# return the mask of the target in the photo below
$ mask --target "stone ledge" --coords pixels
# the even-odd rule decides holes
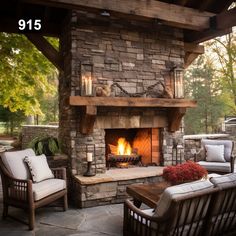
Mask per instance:
[[[149,166],[151,167],[139,167],[124,169],[115,169],[107,170],[106,173],[102,174],[98,174],[95,176],[91,177],[87,177],[80,175],[76,175],[74,176],[77,181],[82,185],[90,185],[100,183],[112,182],[128,180],[143,178],[149,177],[160,176],[162,175],[164,167],[159,166],[157,167]]]

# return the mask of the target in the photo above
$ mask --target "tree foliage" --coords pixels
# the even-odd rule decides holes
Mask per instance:
[[[230,108],[229,111],[231,115],[236,115],[236,33],[234,32],[223,37],[214,39],[206,44],[210,49],[210,53],[207,53],[211,60],[215,62],[216,71],[219,77],[222,86],[224,97],[225,104]]]
[[[188,70],[186,74],[185,79],[186,92],[190,98],[197,100],[198,105],[196,108],[188,110],[188,111],[185,117],[185,132],[188,134],[217,132],[218,130],[220,119],[224,114],[225,108],[222,98],[221,85],[216,75],[215,77],[215,71],[213,66],[211,62],[207,60],[207,58],[201,55],[197,60],[192,67]]]
[[[55,68],[23,35],[0,33],[0,86],[1,90],[0,95],[0,105],[8,109],[12,112],[22,111],[26,115],[43,115],[41,108],[43,94],[49,94],[56,95],[56,89],[55,84],[53,81],[57,72]],[[52,40],[56,45],[56,40]]]

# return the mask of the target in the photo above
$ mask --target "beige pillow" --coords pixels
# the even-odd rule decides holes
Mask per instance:
[[[32,177],[33,182],[38,182],[42,181],[46,179],[54,178],[54,176],[48,165],[46,156],[43,153],[42,155],[36,156],[27,156],[24,158],[24,162],[28,163],[27,164]]]
[[[205,145],[206,151],[206,161],[211,162],[226,162],[226,160],[224,158],[224,145]]]

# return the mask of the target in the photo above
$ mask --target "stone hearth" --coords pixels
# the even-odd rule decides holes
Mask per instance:
[[[108,170],[103,174],[97,174],[96,176],[88,178],[80,175],[75,175],[74,180],[73,193],[72,193],[75,204],[79,207],[89,207],[113,203],[119,203],[123,201],[128,198],[126,191],[126,187],[131,184],[138,183],[150,183],[155,182],[162,181],[162,175],[163,167],[133,167],[135,168],[123,169],[114,169]]]

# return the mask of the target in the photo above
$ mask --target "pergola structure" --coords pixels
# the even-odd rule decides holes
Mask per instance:
[[[183,29],[184,33],[185,68],[199,55],[204,53],[204,48],[200,43],[218,36],[224,35],[231,32],[234,25],[236,25],[236,8],[228,9],[230,5],[235,1],[231,0],[223,0],[225,1],[209,0],[202,1],[194,0],[163,0],[159,1],[153,0],[134,0],[130,1],[122,0],[92,0],[88,1],[84,0],[77,1],[71,0],[14,0],[10,1],[2,1],[0,11],[0,31],[12,33],[20,33],[18,27],[18,20],[23,18],[39,18],[43,20],[43,27],[39,34],[26,34],[27,38],[61,71],[62,69],[62,61],[60,53],[53,48],[43,36],[52,36],[60,38],[62,31],[62,26],[71,10],[85,10],[93,12],[107,12],[109,16],[124,19],[135,20],[145,22],[150,26],[153,31],[160,25],[168,25]]]

